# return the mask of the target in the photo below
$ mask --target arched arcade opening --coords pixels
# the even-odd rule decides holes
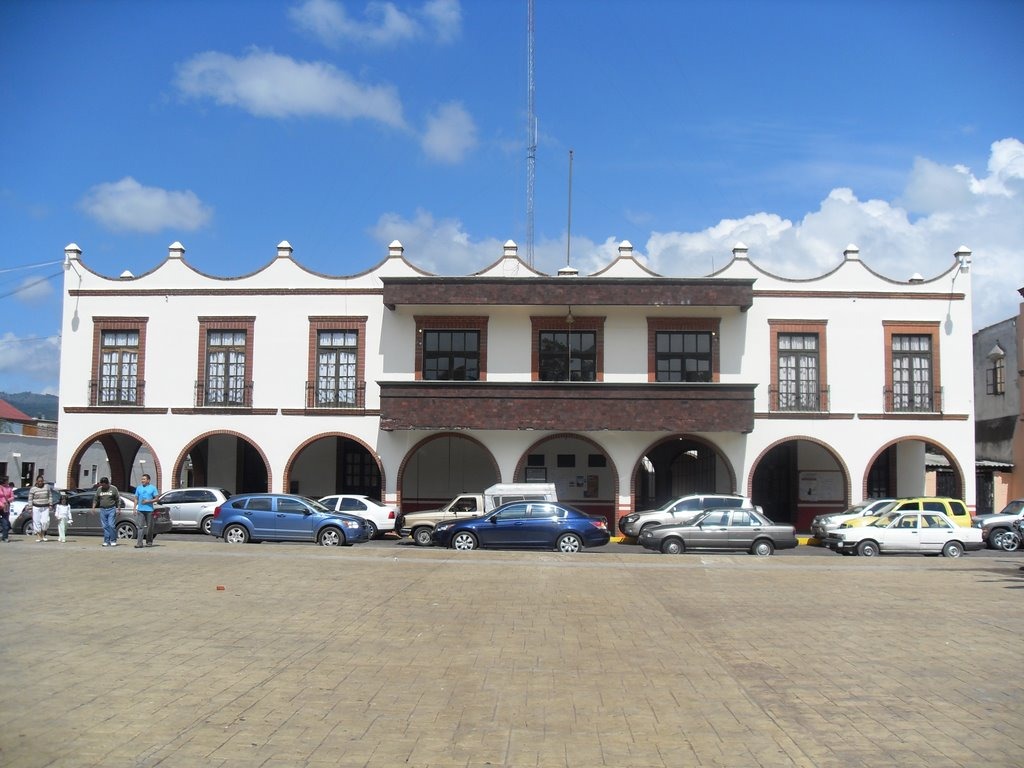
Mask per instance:
[[[269,463],[260,448],[243,435],[232,432],[221,432],[203,436],[192,443],[179,455],[174,472],[174,487],[214,487],[223,488],[233,494],[250,493],[265,493],[271,491]]]

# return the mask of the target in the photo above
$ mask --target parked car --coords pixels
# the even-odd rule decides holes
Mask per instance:
[[[1020,547],[1020,538],[1006,535],[1013,532],[1013,523],[1024,518],[1024,498],[1011,501],[998,513],[977,515],[974,519],[974,526],[982,531],[982,540],[991,548],[1014,551]]]
[[[671,523],[648,528],[641,533],[637,542],[645,548],[668,554],[682,554],[688,549],[733,550],[747,551],[758,556],[767,556],[779,549],[796,548],[797,542],[794,526],[787,524],[776,524],[756,509],[723,508],[704,511],[694,519],[681,523]]]
[[[714,508],[755,508],[749,498],[733,494],[693,494],[671,500],[659,508],[630,513],[621,518],[618,523],[619,530],[626,536],[637,538],[646,527],[674,522],[683,522],[694,517],[703,510]]]
[[[842,524],[852,520],[866,517],[874,518],[886,511],[896,500],[890,498],[866,500],[852,506],[843,512],[822,514],[813,518],[811,525],[811,533],[819,543],[823,544],[829,532],[836,529]]]
[[[948,557],[958,558],[964,551],[978,550],[983,546],[980,529],[958,525],[946,515],[940,512],[897,511],[893,510],[864,526],[845,529],[840,528],[829,534],[826,544],[832,549],[843,554],[856,554],[866,556],[873,556],[883,553],[905,553],[942,554]]]
[[[395,505],[385,504],[378,500],[364,495],[346,494],[326,496],[319,499],[319,503],[332,510],[356,515],[365,519],[369,530],[369,538],[373,539],[382,533],[394,530],[398,511]]]
[[[68,502],[72,512],[72,524],[68,532],[72,534],[103,535],[99,509],[92,510],[94,495],[93,490],[69,494]],[[121,493],[119,507],[115,516],[115,526],[118,540],[135,539],[140,523],[140,515],[136,511],[136,500],[134,496],[126,493]],[[151,522],[154,527],[154,538],[161,533],[170,533],[172,527],[168,511],[165,507],[155,506]],[[17,533],[29,535],[32,531],[32,511],[24,508],[11,528]],[[51,513],[47,535],[57,535],[57,521],[55,515]]]
[[[915,497],[896,499],[892,506],[884,509],[884,513],[893,512],[937,512],[943,514],[957,525],[964,527],[972,527],[973,518],[963,500],[947,497]],[[839,529],[858,527],[870,524],[876,520],[882,513],[880,509],[873,515],[867,515],[849,520],[839,525]]]
[[[510,502],[480,517],[454,520],[437,523],[433,529],[433,542],[438,545],[464,551],[484,547],[528,548],[546,548],[568,553],[578,552],[586,547],[602,546],[609,542],[610,535],[605,518],[588,515],[577,509],[563,503],[544,501]]]
[[[369,540],[368,530],[364,519],[357,516],[333,511],[314,500],[291,494],[247,494],[232,497],[216,507],[210,529],[212,535],[233,544],[263,541],[314,541],[324,546],[349,545]]]
[[[231,494],[223,488],[209,487],[194,487],[170,490],[160,495],[156,500],[156,504],[168,507],[172,524],[175,530],[190,531],[200,531],[208,535],[216,506],[230,498]]]

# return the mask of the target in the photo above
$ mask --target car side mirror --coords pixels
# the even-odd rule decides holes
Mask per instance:
[[[500,518],[498,515],[494,515],[489,518],[490,523],[496,525]]]

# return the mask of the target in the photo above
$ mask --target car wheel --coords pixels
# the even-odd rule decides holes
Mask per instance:
[[[246,544],[249,540],[249,534],[247,530],[244,526],[237,524],[233,524],[226,527],[223,533],[223,537],[226,542],[232,544]]]
[[[857,550],[858,555],[869,557],[877,556],[879,553],[879,548],[876,542],[870,540],[866,540],[859,543]]]
[[[455,534],[452,539],[451,544],[451,548],[461,551],[469,551],[477,548],[478,543],[474,535],[466,531],[462,531]]]
[[[415,543],[420,546],[430,546],[432,542],[431,528],[427,527],[419,527],[412,531],[412,537]]]
[[[345,537],[341,530],[332,526],[328,526],[321,530],[317,538],[317,542],[322,546],[341,546],[345,544]]]
[[[774,551],[774,545],[769,539],[760,539],[755,541],[751,549],[751,553],[760,557],[766,557],[772,555]]]
[[[677,538],[668,538],[663,541],[661,547],[661,552],[667,554],[676,555],[685,553],[685,545],[683,541]]]
[[[29,536],[34,534],[33,526],[33,522],[30,518],[22,524],[20,532],[24,535]]]
[[[201,521],[200,525],[200,529],[202,533],[207,535],[211,535],[211,529],[213,517],[211,516],[205,516]]]
[[[945,544],[942,551],[943,556],[953,558],[959,558],[963,553],[963,547],[959,542],[951,541]]]
[[[1004,551],[1010,552],[1018,550],[1021,546],[1021,535],[1016,531],[1008,531],[998,539],[998,548]]]
[[[639,535],[636,537],[642,536],[644,532],[651,528],[656,527],[654,526],[658,524],[653,522],[645,524],[641,527]]]
[[[118,540],[132,540],[136,538],[137,534],[137,528],[132,522],[122,522],[116,525],[116,535]]]
[[[571,533],[567,533],[559,537],[556,546],[559,551],[565,553],[572,553],[579,552],[583,547],[583,543],[581,539],[577,534]]]
[[[368,540],[376,539],[379,534],[377,526],[371,521],[367,519],[365,522],[367,532]]]

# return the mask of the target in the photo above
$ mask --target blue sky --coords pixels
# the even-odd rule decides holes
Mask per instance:
[[[303,266],[337,276],[361,272],[385,258],[387,242],[400,239],[410,262],[440,274],[468,274],[496,261],[507,238],[526,246],[527,0],[394,0],[390,2],[227,0],[5,0],[0,7],[0,226],[5,241],[0,266],[0,391],[57,392],[63,247],[77,242],[87,267],[107,275],[152,270],[180,240],[192,266],[225,277],[253,272],[273,258],[277,242],[287,238]],[[1019,0],[812,2],[685,2],[681,0],[535,0],[535,102],[539,125],[535,190],[535,266],[552,273],[565,263],[569,150],[573,151],[571,256],[581,273],[594,272],[614,257],[619,241],[627,238],[650,267],[663,275],[704,276],[725,264],[736,241],[747,243],[754,263],[787,276],[810,276],[832,269],[852,241],[868,266],[894,279],[944,272],[962,243],[974,250],[975,328],[1016,315],[1024,274],[1024,6]]]

